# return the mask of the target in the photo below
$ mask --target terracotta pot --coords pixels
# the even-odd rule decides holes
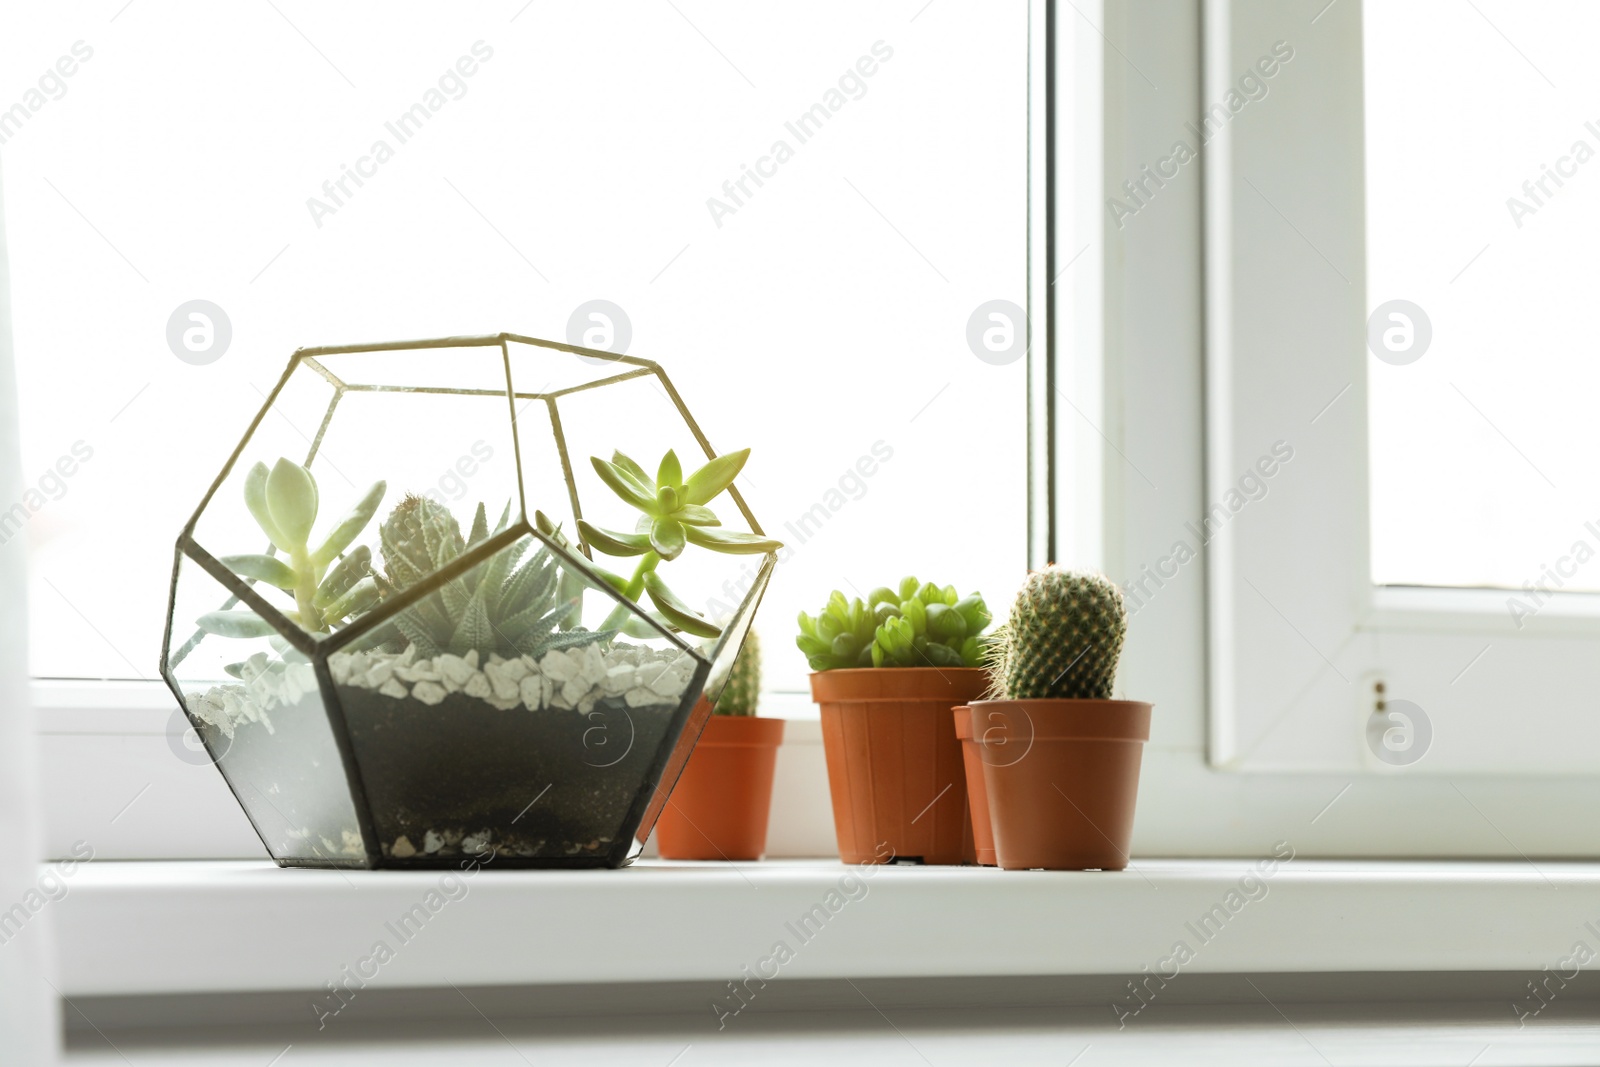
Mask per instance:
[[[1149,739],[1151,704],[1118,700],[1061,700],[976,701],[971,704],[972,726],[981,762],[997,859],[1003,869],[1121,870],[1128,864],[1143,743]]]
[[[953,709],[956,735],[961,744],[977,863],[986,866],[997,866],[981,752],[978,743],[974,740],[971,722],[971,707],[960,706]]]
[[[711,715],[655,827],[659,852],[663,858],[685,860],[759,860],[765,851],[777,749],[783,738],[784,720],[763,717]]]
[[[912,860],[933,864],[955,864],[975,857],[960,744],[956,739],[951,709],[978,697],[988,682],[984,671],[977,668],[847,668],[810,675],[813,696],[819,706],[840,859],[849,864]]]

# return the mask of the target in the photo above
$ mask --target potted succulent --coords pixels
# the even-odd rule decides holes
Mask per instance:
[[[761,679],[761,652],[757,633],[752,629],[736,659],[733,668],[714,705],[707,706],[710,716],[657,824],[658,849],[662,858],[684,860],[759,860],[765,851],[777,749],[783,738],[784,720],[757,716]]]
[[[274,859],[286,866],[449,867],[465,855],[491,855],[500,867],[621,866],[638,854],[704,723],[699,696],[727,677],[773,568],[779,543],[763,536],[734,486],[749,450],[715,455],[655,363],[508,334],[300,351],[179,539],[162,673]],[[684,438],[705,452],[705,462],[688,472],[670,449],[653,477],[619,450],[575,470],[568,460],[574,441],[655,435]],[[730,553],[764,556],[738,605],[715,624],[690,606],[723,587]],[[313,465],[355,488],[354,473],[385,472],[342,518],[317,534],[321,494]],[[322,421],[306,461],[247,462],[265,449],[289,443],[269,430],[311,413]],[[493,525],[483,503],[458,516],[442,496],[471,472],[511,498]],[[435,439],[488,433],[498,418],[504,432],[456,461]],[[637,533],[613,533],[582,519],[620,512],[637,516]],[[593,553],[640,557],[632,578],[615,575],[593,562]],[[687,551],[699,557],[669,589],[660,571]],[[618,385],[631,418],[609,418]],[[748,529],[723,527],[729,501]],[[265,552],[238,554],[236,549],[265,537]],[[495,454],[504,458],[492,475],[479,470]]]
[[[835,591],[817,617],[800,614],[797,644],[809,659],[813,697],[820,709],[838,847],[844,863],[884,862],[886,854],[901,862],[952,864],[974,859],[962,753],[954,731],[952,708],[978,698],[987,683],[983,667],[988,642],[983,633],[991,618],[981,596],[960,597],[953,586],[940,587],[908,576],[895,588],[879,587],[864,602]]]
[[[1120,870],[1127,866],[1143,745],[1149,739],[1151,704],[1111,698],[1127,624],[1122,592],[1106,578],[1051,566],[1030,574],[998,635],[991,662],[991,698],[971,703],[972,730],[979,748],[998,865],[1006,869]]]

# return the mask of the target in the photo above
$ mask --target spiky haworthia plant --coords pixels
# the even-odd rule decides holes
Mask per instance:
[[[1099,575],[1070,571],[1053,565],[1031,573],[1016,598],[1008,620],[1000,630],[996,653],[991,664],[991,697],[997,699],[1110,699],[1126,630],[1126,616],[1123,595],[1115,584]]]
[[[647,594],[665,625],[700,637],[715,638],[722,630],[698,614],[668,588],[656,570],[661,562],[676,559],[690,543],[724,554],[762,554],[782,548],[781,542],[757,534],[723,530],[717,516],[706,505],[730,486],[748,459],[749,448],[713,458],[685,479],[679,459],[671,449],[666,453],[653,480],[638,463],[617,450],[609,461],[591,456],[593,467],[608,487],[641,514],[634,533],[610,532],[579,519],[579,532],[591,547],[611,557],[641,557],[631,578],[599,571],[627,599],[637,602]],[[602,625],[602,629],[625,627],[631,613],[620,604]]]
[[[755,716],[761,684],[761,650],[757,633],[752,629],[748,633],[744,642],[736,657],[725,685],[713,708],[713,714],[728,716]]]
[[[954,586],[939,587],[907,576],[895,590],[884,586],[873,590],[865,604],[860,598],[848,599],[835,589],[823,610],[815,617],[800,613],[798,643],[813,670],[889,666],[978,667],[984,663],[988,641],[981,634],[992,618],[979,593],[961,599]]]
[[[379,590],[370,575],[371,553],[364,545],[339,558],[370,521],[386,493],[386,482],[377,481],[338,524],[313,548],[312,534],[319,508],[318,486],[310,470],[282,457],[270,470],[259,461],[245,475],[244,500],[254,519],[282,557],[263,553],[221,557],[220,561],[242,577],[266,583],[292,594],[296,607],[285,614],[311,633],[325,632],[368,609],[378,600]],[[251,610],[226,610],[207,613],[197,621],[201,629],[220,636],[246,638],[276,635],[271,625]]]
[[[549,651],[588,644],[611,636],[611,632],[557,628],[568,622],[579,592],[548,548],[541,544],[531,557],[524,558],[536,541],[526,537],[402,610],[392,621],[399,633],[417,649],[418,658],[432,658],[445,652],[460,656],[471,650],[511,658],[524,654],[539,658]],[[461,556],[466,550],[491,536],[483,503],[478,505],[470,532],[465,539],[449,509],[425,497],[407,495],[379,528],[384,560],[385,596],[410,586]],[[504,531],[509,517],[509,503],[493,533]]]

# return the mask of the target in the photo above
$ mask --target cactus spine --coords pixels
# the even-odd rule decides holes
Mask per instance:
[[[1100,575],[1077,573],[1053,565],[1031,573],[1015,599],[1009,620],[999,631],[997,645],[990,663],[993,699],[1110,699],[1126,630],[1126,615],[1122,592],[1110,581]]]
[[[729,716],[755,716],[761,684],[761,652],[759,639],[756,631],[752,629],[748,633],[740,650],[737,654],[729,676],[713,710],[714,714]]]

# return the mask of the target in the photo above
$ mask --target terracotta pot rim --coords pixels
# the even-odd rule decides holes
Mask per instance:
[[[697,746],[716,747],[777,747],[782,741],[786,720],[782,718],[758,716],[723,716],[713,715],[707,721],[705,728],[697,742]],[[711,736],[713,729],[722,736]]]
[[[1086,710],[1093,706],[1099,706],[1107,710],[1131,710],[1143,708],[1153,709],[1154,705],[1149,702],[1122,699],[1102,698],[1030,698],[1032,699],[998,700],[981,699],[970,701],[968,705],[972,710],[978,710],[979,706],[996,707],[1003,705],[1044,705],[1048,708],[1059,708],[1064,711],[1073,708]]]
[[[967,703],[971,697],[987,686],[987,671],[980,667],[884,667],[880,668],[843,668],[835,670],[812,672],[809,677],[814,702],[821,704],[864,704],[899,702],[923,702],[950,700],[950,706]]]
[[[973,724],[981,722],[980,716],[987,712],[1020,712],[1026,716],[1031,742],[1042,743],[1089,741],[1093,742],[1145,744],[1149,741],[1153,704],[1140,701],[1088,698],[1040,698],[1042,699],[973,701],[969,706]],[[974,744],[985,745],[984,740],[977,737],[974,725]]]
[[[971,718],[972,710],[970,705],[955,705],[952,709],[954,717],[955,730],[958,740],[965,742],[973,741],[974,737],[971,725]]]

